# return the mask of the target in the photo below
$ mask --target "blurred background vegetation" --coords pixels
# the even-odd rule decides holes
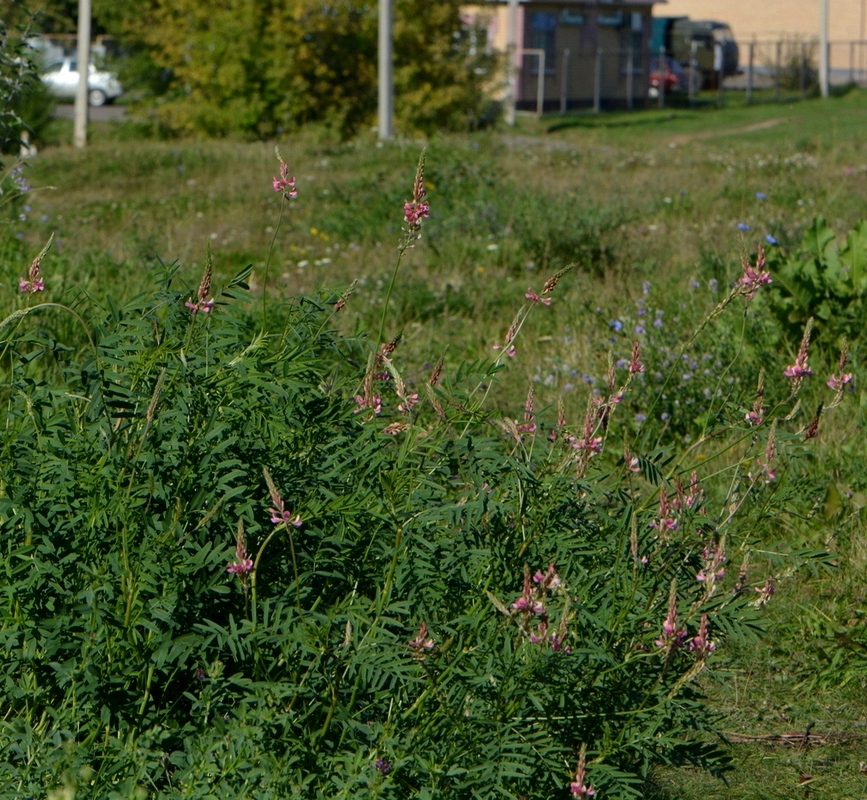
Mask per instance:
[[[123,55],[115,64],[128,94],[144,107],[154,129],[163,135],[238,136],[254,139],[266,139],[313,121],[322,122],[345,138],[371,124],[376,115],[376,3],[369,0],[342,0],[327,5],[311,0],[227,0],[217,6],[201,0],[152,0],[130,3],[95,0],[93,7],[94,35],[112,37],[112,50]],[[494,57],[486,54],[481,31],[472,34],[461,22],[459,0],[446,0],[432,4],[416,0],[396,0],[394,35],[396,119],[403,132],[474,129],[495,121],[485,92],[494,77]],[[29,25],[30,33],[74,34],[78,4],[61,0],[33,0],[26,7],[14,0],[7,21],[11,30]]]

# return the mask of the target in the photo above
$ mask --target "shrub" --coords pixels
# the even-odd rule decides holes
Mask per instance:
[[[40,93],[40,85],[36,75],[34,66],[28,56],[28,50],[25,41],[28,30],[26,26],[11,32],[4,21],[0,19],[0,154],[17,149],[21,141],[21,135],[29,123],[35,122],[42,123],[41,114],[33,113],[45,103],[36,103],[38,97],[44,97],[44,92]]]
[[[531,392],[518,418],[486,407],[489,388],[503,373],[529,314],[540,313],[568,269],[557,273],[521,307],[496,358],[433,371],[422,384],[409,385],[399,369],[399,337],[384,342],[390,296],[404,255],[420,233],[428,209],[420,165],[378,335],[373,341],[335,334],[333,318],[348,297],[294,298],[280,306],[250,305],[244,270],[212,296],[210,262],[196,292],[177,288],[177,269],[164,268],[155,293],[121,304],[84,297],[74,307],[31,300],[52,289],[45,248],[21,282],[23,303],[0,323],[0,337],[9,366],[0,474],[0,525],[6,583],[0,621],[3,660],[0,778],[4,797],[38,796],[64,782],[85,797],[192,797],[445,798],[642,796],[642,780],[656,764],[695,764],[722,773],[729,762],[695,680],[727,643],[754,637],[777,580],[800,561],[827,557],[819,552],[752,554],[750,544],[757,520],[793,502],[784,475],[812,429],[794,421],[803,368],[780,398],[759,394],[747,419],[734,414],[681,454],[620,424],[618,406],[644,367],[637,347],[620,371],[612,364],[607,388],[575,424],[537,412]],[[765,276],[753,270],[717,305],[712,318],[758,289]],[[289,199],[295,187],[283,171],[274,186]],[[737,557],[741,569],[727,576],[725,564]],[[796,364],[807,364],[807,337]]]
[[[781,324],[790,334],[802,329],[808,319],[814,318],[818,335],[825,341],[835,342],[844,336],[855,342],[861,335],[864,299],[867,294],[867,221],[858,222],[848,233],[842,245],[838,245],[835,233],[822,217],[816,217],[804,234],[800,248],[795,253],[788,254],[775,248],[768,254],[768,265],[774,276],[774,283],[769,294],[769,301]]]

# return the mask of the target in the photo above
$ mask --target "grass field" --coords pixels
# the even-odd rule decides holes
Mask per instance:
[[[139,137],[134,123],[95,125],[86,151],[59,144],[72,132],[57,121],[52,140],[24,169],[32,188],[2,221],[0,280],[11,293],[30,261],[53,232],[54,246],[43,268],[53,296],[73,303],[78,292],[132,294],[149,290],[158,264],[178,261],[182,278],[194,292],[209,248],[218,284],[250,262],[255,292],[278,297],[341,292],[358,281],[340,323],[346,331],[377,329],[419,151],[425,144],[431,216],[398,276],[385,335],[404,334],[400,352],[408,381],[419,380],[443,352],[447,366],[488,355],[504,335],[525,293],[568,264],[579,265],[562,280],[552,306],[531,318],[494,399],[508,414],[519,416],[529,386],[535,387],[537,404],[551,409],[562,398],[567,414],[579,418],[594,384],[603,380],[609,351],[624,358],[640,325],[660,362],[670,357],[740,272],[741,257],[761,243],[784,252],[794,250],[815,216],[823,216],[840,237],[867,215],[867,93],[855,91],[838,98],[783,104],[520,119],[516,129],[380,145],[369,135],[344,144],[323,131],[308,131],[276,143],[298,181],[299,197],[282,211],[270,184],[278,166],[273,143],[155,141]],[[735,768],[724,782],[686,768],[655,774],[656,797],[671,799],[867,798],[867,534],[860,511],[866,500],[862,342],[852,347],[858,392],[824,421],[807,482],[812,503],[799,515],[767,520],[763,536],[769,550],[782,540],[835,551],[837,567],[832,573],[798,574],[777,589],[761,643],[720,653],[703,686],[731,737]],[[690,351],[697,365],[740,356],[745,366],[729,376],[749,393],[755,366],[767,366],[769,374],[794,356],[798,338],[769,335],[768,310],[760,304],[740,321],[712,328]],[[701,401],[685,375],[669,392],[660,430],[687,447],[695,431],[676,417]],[[814,354],[818,375],[831,369],[837,354],[829,347]],[[635,416],[663,410],[633,406]]]

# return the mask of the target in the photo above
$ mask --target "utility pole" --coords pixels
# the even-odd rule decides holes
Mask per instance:
[[[504,106],[505,120],[508,125],[514,126],[516,117],[516,110],[517,80],[515,64],[517,49],[517,26],[518,0],[508,0],[506,59],[506,92]]]
[[[393,0],[379,0],[378,41],[378,134],[381,141],[393,139],[393,119],[394,97],[393,72]]]
[[[829,75],[828,20],[828,0],[821,0],[820,15],[820,38],[819,45],[820,49],[819,60],[819,76],[821,96],[826,99],[829,95]]]
[[[79,81],[75,97],[74,116],[74,145],[78,148],[84,148],[87,142],[89,65],[90,61],[91,16],[91,5],[90,0],[79,0],[77,39],[77,59],[79,74]]]

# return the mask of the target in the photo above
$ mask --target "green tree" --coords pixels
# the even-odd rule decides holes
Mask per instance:
[[[175,132],[216,136],[236,134],[265,138],[308,121],[324,121],[348,136],[373,119],[376,107],[377,9],[372,0],[340,0],[325,4],[311,0],[227,0],[218,7],[198,0],[151,0],[122,8],[97,0],[96,13],[99,23],[131,45],[146,49],[152,69],[171,76],[157,110],[162,123]],[[490,59],[473,53],[461,22],[458,0],[445,0],[432,7],[417,0],[397,0],[395,30],[396,110],[400,126],[409,131],[460,128],[478,122],[484,102],[483,86]]]

